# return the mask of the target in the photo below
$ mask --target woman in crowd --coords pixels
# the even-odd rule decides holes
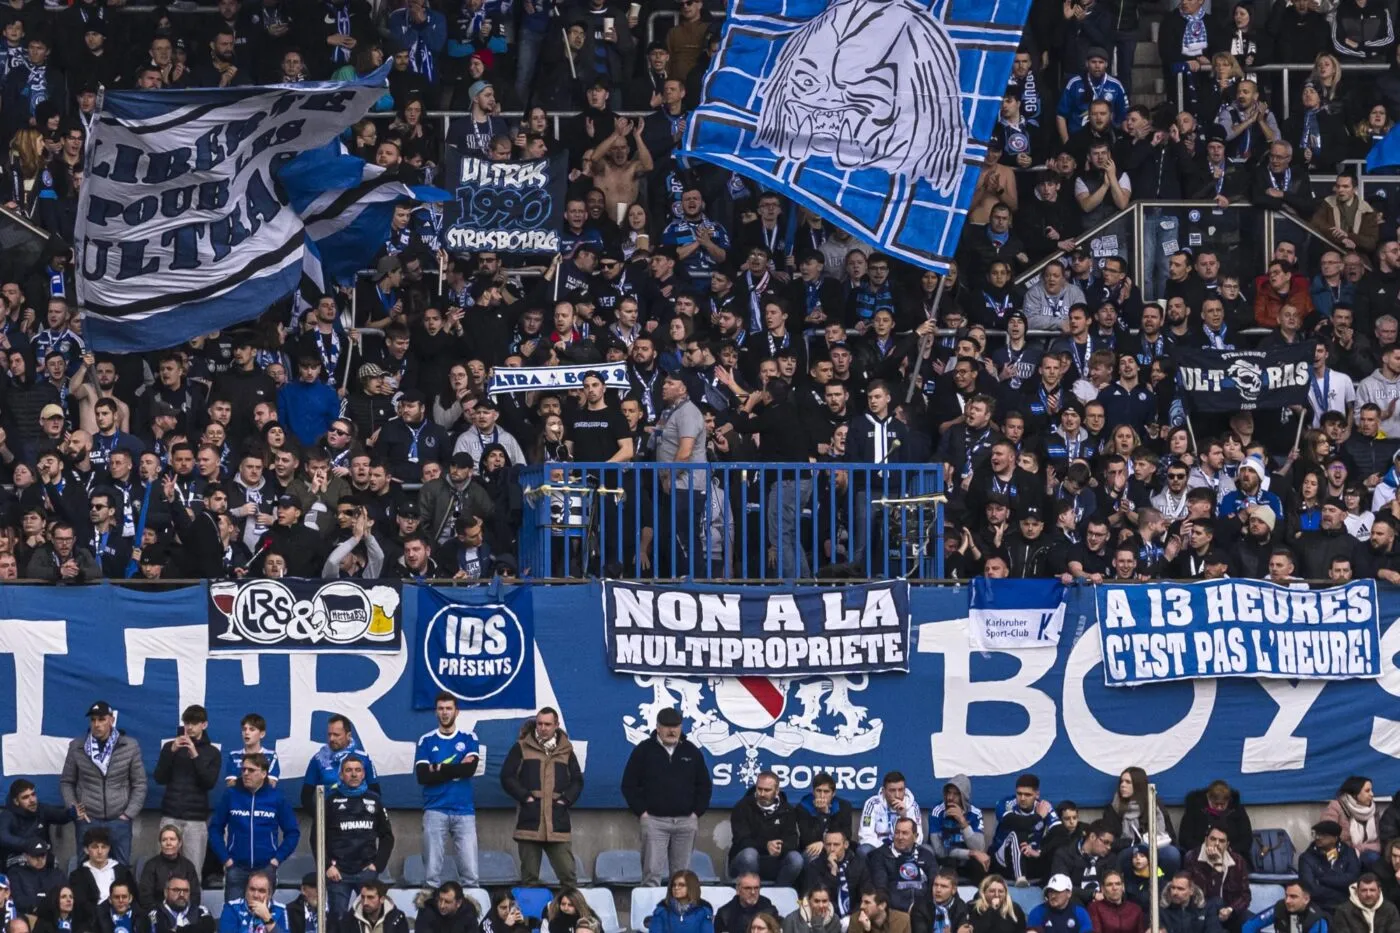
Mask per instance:
[[[713,933],[714,925],[713,908],[701,898],[701,886],[697,875],[688,869],[673,873],[668,886],[668,896],[654,909],[649,926],[650,933]]]
[[[480,933],[531,933],[532,928],[529,921],[523,916],[518,903],[509,891],[502,891],[493,898],[491,908],[481,922]]]
[[[548,933],[574,933],[580,931],[595,933],[600,929],[598,920],[581,893],[574,887],[562,887],[547,908],[547,923]]]
[[[968,918],[975,933],[1024,933],[1026,926],[1026,917],[1021,907],[1011,900],[1006,882],[1000,875],[993,874],[985,876],[978,887],[978,892],[970,908]]]
[[[1117,790],[1104,812],[1103,819],[1116,836],[1115,848],[1125,852],[1122,860],[1125,871],[1130,867],[1130,857],[1125,853],[1133,847],[1142,844],[1149,844],[1148,776],[1142,768],[1135,766],[1125,769],[1120,775]],[[1174,844],[1172,822],[1159,804],[1156,810],[1156,839],[1158,850],[1158,864],[1169,878],[1180,869],[1182,861],[1181,851]]]
[[[1350,776],[1343,782],[1335,798],[1323,809],[1321,819],[1336,821],[1342,828],[1341,841],[1355,850],[1365,866],[1380,861],[1381,851],[1377,820],[1378,815],[1375,801],[1372,780],[1361,776]]]

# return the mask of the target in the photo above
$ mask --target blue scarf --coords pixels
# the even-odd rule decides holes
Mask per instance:
[[[118,732],[114,727],[107,740],[99,747],[97,741],[90,731],[87,734],[84,741],[84,751],[103,775],[107,774],[108,768],[118,740]]]
[[[37,66],[30,63],[26,80],[26,86],[22,93],[28,97],[28,107],[30,116],[35,114],[37,106],[48,99],[47,78],[47,65]]]
[[[435,65],[433,53],[426,43],[419,39],[414,39],[410,49],[410,56],[411,66],[414,71],[422,76],[430,83],[435,83]]]
[[[327,15],[335,15],[335,31],[337,35],[347,36],[351,35],[351,22],[348,2],[342,3],[332,3],[327,4]],[[333,46],[333,61],[337,64],[349,63],[351,55],[350,50],[342,46]]]
[[[1206,46],[1208,41],[1206,25],[1204,21],[1205,15],[1204,3],[1201,9],[1194,14],[1185,16],[1186,21],[1182,45],[1182,52],[1197,48],[1202,49]]]

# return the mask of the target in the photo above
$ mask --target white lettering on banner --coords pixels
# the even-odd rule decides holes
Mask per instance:
[[[918,652],[942,654],[944,661],[942,730],[930,736],[934,777],[944,778],[959,774],[1006,774],[1030,768],[1050,751],[1057,734],[1055,701],[1045,692],[1032,686],[1054,666],[1056,652],[1002,652],[1018,660],[1020,668],[1010,679],[972,682],[970,672],[971,649],[968,638],[968,619],[918,625]],[[1015,735],[968,734],[969,709],[974,703],[999,702],[1020,706],[1027,715],[1026,729]]]
[[[545,159],[524,163],[501,162],[490,162],[474,157],[462,158],[459,185],[463,186],[474,185],[517,188],[531,187],[542,188],[549,184],[550,179],[547,173],[550,163]]]
[[[1301,680],[1294,682],[1278,679],[1262,678],[1257,681],[1278,706],[1279,710],[1263,736],[1246,738],[1243,745],[1240,769],[1242,773],[1266,773],[1285,770],[1300,770],[1305,766],[1308,739],[1292,734],[1324,689],[1325,683],[1319,680]]]
[[[1191,681],[1194,693],[1191,707],[1181,720],[1162,732],[1142,735],[1124,735],[1104,728],[1089,706],[1084,690],[1085,681],[1102,658],[1097,626],[1092,624],[1075,643],[1066,662],[1062,706],[1066,734],[1075,750],[1085,763],[1106,774],[1119,775],[1125,761],[1134,761],[1150,773],[1158,773],[1176,766],[1200,742],[1209,724],[1215,705],[1217,682],[1208,678]]]
[[[22,620],[0,619],[0,653],[13,656],[16,712],[15,731],[3,735],[3,768],[5,774],[57,774],[61,772],[70,737],[43,735],[45,701],[44,672],[46,655],[67,655],[66,620]]]
[[[207,696],[207,662],[211,659],[207,647],[208,624],[154,628],[129,628],[124,631],[128,683],[134,686],[144,686],[147,662],[154,660],[175,660],[179,708],[183,710],[193,704],[205,705]],[[242,661],[244,683],[256,683],[258,675],[257,654],[230,656]]]
[[[1394,658],[1400,651],[1400,624],[1393,623],[1383,632],[1380,642],[1381,671],[1376,683],[1390,695],[1400,697],[1400,671],[1394,663]],[[1377,716],[1373,718],[1370,744],[1376,751],[1394,758],[1400,758],[1400,721]]]
[[[538,252],[558,252],[560,241],[558,232],[546,230],[482,230],[469,228],[453,227],[447,231],[447,242],[450,249],[461,251]]]
[[[764,632],[792,631],[801,633],[804,629],[802,617],[794,598],[789,594],[780,594],[769,598],[763,628]]]
[[[1221,368],[1188,367],[1180,368],[1179,373],[1185,391],[1217,393],[1225,390],[1224,383],[1230,370]],[[1308,363],[1301,362],[1261,367],[1266,379],[1264,384],[1271,391],[1307,385],[1310,379]]]
[[[288,654],[290,695],[289,702],[291,721],[288,738],[278,741],[277,750],[284,772],[290,775],[301,774],[310,759],[323,744],[322,739],[312,739],[311,720],[316,711],[340,713],[350,719],[360,743],[370,751],[377,770],[383,774],[409,773],[412,769],[415,742],[390,740],[370,708],[386,695],[404,674],[409,654],[406,649],[393,653],[325,652]],[[321,657],[333,657],[340,654],[353,655],[377,667],[375,680],[368,687],[323,691],[319,688],[317,672]]]

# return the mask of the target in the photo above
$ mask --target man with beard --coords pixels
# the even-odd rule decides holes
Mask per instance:
[[[228,26],[221,26],[209,40],[209,58],[192,68],[192,85],[200,87],[233,87],[250,85],[252,81],[247,71],[240,69],[236,64],[236,31]]]
[[[1347,558],[1354,568],[1362,563],[1362,545],[1347,529],[1345,522],[1348,513],[1342,498],[1332,497],[1324,502],[1321,509],[1320,526],[1317,530],[1303,533],[1298,546],[1302,575],[1308,579],[1326,579],[1333,557]]]
[[[967,513],[972,521],[978,521],[983,514],[988,496],[994,493],[1004,495],[1015,509],[1041,505],[1043,483],[1038,477],[1018,467],[1016,460],[1016,447],[1009,441],[1004,439],[992,444],[988,462],[975,470],[967,486]]]
[[[1394,521],[1387,516],[1380,516],[1375,519],[1371,529],[1368,545],[1353,566],[1359,576],[1370,577],[1389,583],[1400,583],[1400,549],[1396,548],[1397,531]]]
[[[1284,516],[1284,509],[1278,496],[1264,487],[1264,481],[1267,476],[1267,469],[1261,461],[1253,457],[1247,457],[1241,464],[1235,478],[1236,490],[1222,497],[1219,507],[1219,514],[1223,519],[1233,516],[1248,506],[1265,505],[1273,510],[1277,519],[1282,520]]]

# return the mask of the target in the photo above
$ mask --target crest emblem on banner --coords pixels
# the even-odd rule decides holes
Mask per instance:
[[[867,708],[856,704],[851,695],[867,689],[869,677],[864,674],[800,679],[754,677],[690,680],[666,676],[635,675],[636,686],[651,689],[651,700],[638,704],[638,716],[624,716],[623,725],[627,741],[634,746],[650,737],[659,711],[668,708],[679,708],[690,740],[719,759],[742,750],[745,756],[736,773],[744,785],[752,785],[765,766],[759,755],[764,752],[783,759],[802,751],[830,757],[849,757],[873,752],[879,745],[883,730],[883,720],[869,718]]]

